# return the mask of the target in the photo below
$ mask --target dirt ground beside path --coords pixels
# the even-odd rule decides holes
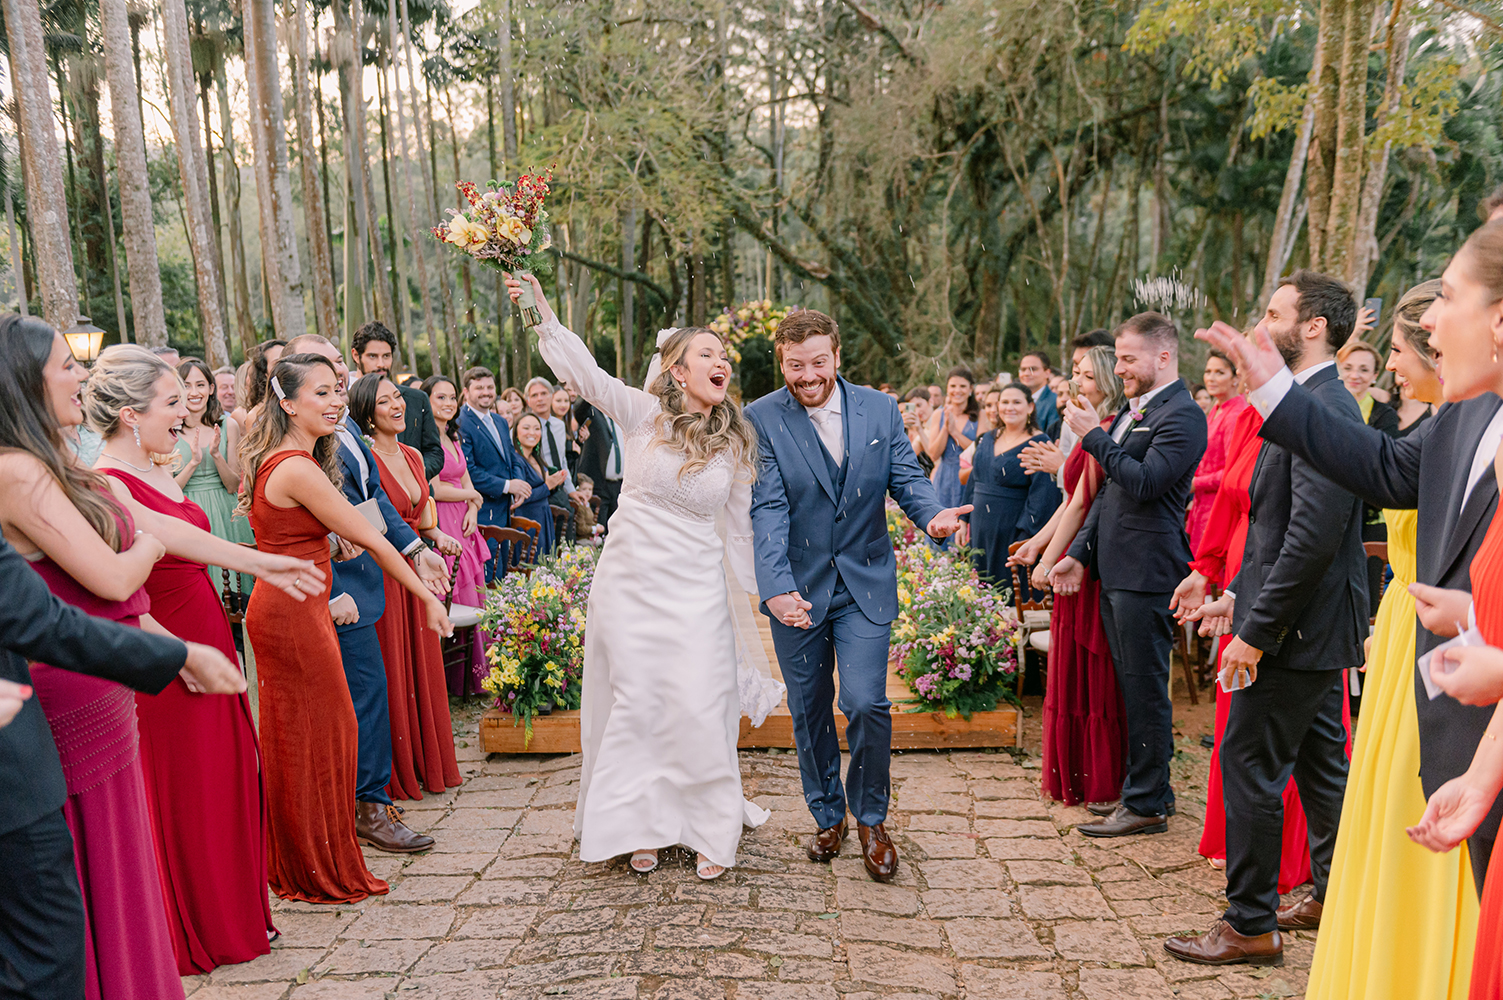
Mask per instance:
[[[1178,963],[1161,951],[1166,935],[1206,928],[1224,906],[1224,878],[1197,855],[1209,754],[1198,743],[1213,721],[1213,706],[1176,704],[1177,752],[1173,767],[1179,810],[1166,835],[1093,842],[1073,831],[1087,814],[1039,799],[1039,703],[1032,699],[1025,718],[1023,752],[910,752],[893,759],[894,806],[889,826],[903,855],[899,875],[889,886],[869,881],[854,850],[828,867],[810,863],[799,846],[810,830],[792,754],[751,750],[740,755],[748,796],[774,812],[771,821],[743,838],[740,866],[714,884],[697,880],[688,854],[674,853],[650,876],[576,860],[570,827],[580,768],[577,756],[486,757],[477,746],[478,704],[453,704],[464,787],[406,805],[410,824],[439,838],[436,851],[406,858],[366,851],[373,871],[392,882],[390,895],[336,908],[272,900],[282,936],[268,956],[183,981],[193,1000],[333,1000],[379,998],[474,1000],[582,997],[597,1000],[1187,1000],[1301,996],[1314,938],[1302,933],[1286,943],[1286,965],[1279,969],[1215,969]]]

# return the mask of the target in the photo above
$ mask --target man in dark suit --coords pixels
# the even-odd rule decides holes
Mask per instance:
[[[246,685],[239,669],[215,649],[95,618],[57,599],[21,556],[0,535],[0,679],[12,686],[0,696],[0,839],[0,995],[31,1000],[80,1000],[84,995],[85,953],[84,916],[71,836],[62,812],[67,793],[59,757],[43,709],[30,692],[29,660],[39,660],[77,672],[103,677],[148,694],[158,694],[181,672],[192,690],[220,694],[240,693]]]
[[[622,478],[623,443],[620,439],[620,430],[608,416],[581,398],[576,402],[574,412],[576,421],[583,433],[578,469],[580,474],[591,478],[594,484],[594,492],[601,500],[598,518],[600,525],[606,526],[619,501]]]
[[[427,394],[418,388],[396,385],[405,403],[405,429],[397,436],[400,442],[418,450],[423,458],[425,477],[430,481],[442,470],[445,460],[441,441]],[[370,322],[359,328],[353,336],[351,344],[351,358],[359,375],[380,371],[391,375],[396,349],[396,338],[390,330],[379,322]]]
[[[1199,607],[1190,618],[1230,619],[1233,636],[1220,653],[1223,687],[1247,685],[1232,697],[1220,754],[1227,823],[1227,911],[1205,934],[1170,938],[1164,949],[1182,960],[1204,964],[1281,964],[1283,955],[1282,930],[1318,928],[1335,842],[1347,774],[1342,671],[1363,663],[1369,611],[1360,500],[1322,475],[1315,465],[1278,444],[1264,442],[1250,484],[1249,530],[1239,573],[1219,601]],[[1259,328],[1268,334],[1289,365],[1298,389],[1324,404],[1337,422],[1362,427],[1362,412],[1338,376],[1334,356],[1356,325],[1356,303],[1349,288],[1334,277],[1301,269],[1283,280],[1270,299]],[[1292,773],[1308,824],[1313,891],[1295,904],[1279,908],[1278,889],[1283,826],[1282,795]]]
[[[1503,402],[1493,393],[1446,405],[1401,440],[1371,428],[1335,419],[1329,407],[1306,393],[1292,392],[1293,379],[1272,343],[1251,344],[1229,326],[1218,324],[1196,335],[1233,356],[1252,387],[1248,398],[1265,418],[1261,435],[1313,463],[1325,475],[1377,508],[1418,509],[1416,594],[1419,614],[1415,653],[1422,655],[1456,633],[1455,624],[1467,622],[1470,609],[1470,566],[1498,507],[1499,491],[1492,462],[1503,436]],[[1467,707],[1444,693],[1430,700],[1417,671],[1414,679],[1420,742],[1420,777],[1426,797],[1468,769],[1493,713],[1493,707]],[[1468,841],[1471,866],[1480,894],[1503,812],[1501,797]]]
[[[332,564],[334,579],[331,589],[330,611],[336,627],[343,666],[358,722],[357,777],[355,809],[357,838],[379,850],[394,853],[409,853],[433,847],[434,839],[411,830],[401,821],[387,791],[393,764],[387,678],[376,627],[385,610],[385,577],[371,553],[362,551],[350,558],[336,557]],[[436,594],[448,593],[446,565],[398,515],[382,487],[377,462],[345,411],[336,434],[344,474],[342,489],[350,503],[357,506],[373,498],[382,517],[385,537],[398,551],[412,559],[417,573]],[[303,335],[288,343],[288,353],[310,352],[327,357],[334,364],[343,391],[349,372],[334,345],[320,335]]]
[[[1019,364],[1018,380],[1027,387],[1032,395],[1035,406],[1035,420],[1040,430],[1052,439],[1058,440],[1062,425],[1062,419],[1058,409],[1056,395],[1049,385],[1051,370],[1050,360],[1044,351],[1033,351],[1023,355]]]
[[[478,515],[479,523],[501,526],[509,525],[512,504],[529,498],[531,491],[529,484],[516,476],[516,459],[507,422],[494,412],[496,388],[493,374],[486,368],[478,366],[466,370],[462,376],[465,403],[458,414],[461,444],[473,485],[484,499]],[[506,554],[491,542],[492,556],[486,567],[487,583],[502,574],[504,569],[498,570],[497,554],[501,555],[500,564],[504,568]]]
[[[1109,431],[1102,429],[1093,410],[1076,402],[1066,407],[1065,418],[1087,452],[1099,462],[1108,476],[1067,554],[1051,571],[1051,584],[1058,593],[1078,593],[1088,565],[1101,581],[1101,612],[1126,710],[1128,736],[1127,769],[1121,800],[1102,821],[1077,828],[1084,834],[1101,838],[1165,831],[1175,802],[1169,782],[1169,763],[1173,753],[1172,706],[1168,691],[1173,630],[1169,605],[1173,589],[1186,576],[1190,552],[1184,525],[1193,476],[1207,445],[1206,418],[1178,375],[1178,332],[1168,317],[1150,312],[1132,316],[1115,330],[1118,373],[1128,399]]]

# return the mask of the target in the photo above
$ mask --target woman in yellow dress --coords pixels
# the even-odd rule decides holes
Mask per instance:
[[[1383,596],[1369,655],[1363,702],[1317,944],[1306,993],[1307,1000],[1465,998],[1468,992],[1479,905],[1466,850],[1435,855],[1411,841],[1404,830],[1424,813],[1425,801],[1419,778],[1419,746],[1414,683],[1416,622],[1414,598],[1407,592],[1416,575],[1416,510],[1385,510],[1393,579]],[[1439,405],[1443,397],[1425,332],[1418,321],[1440,288],[1434,279],[1407,291],[1396,309],[1392,352],[1387,364],[1414,399]]]

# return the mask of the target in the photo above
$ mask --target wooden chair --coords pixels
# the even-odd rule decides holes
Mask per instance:
[[[221,584],[220,599],[231,625],[243,623],[244,617],[243,601],[248,601],[249,595],[237,590],[234,585],[235,579],[239,574],[220,566]],[[236,543],[247,548],[257,548],[253,543]]]
[[[572,521],[572,512],[561,506],[550,504],[550,512],[553,520],[555,544],[561,543],[566,540],[566,534]]]
[[[447,675],[451,669],[468,670],[472,658],[474,646],[478,639],[478,627],[481,609],[464,605],[452,604],[452,591],[445,603],[447,613],[454,628],[453,635],[441,640],[442,659]]]
[[[1022,627],[1018,645],[1018,657],[1017,692],[1021,694],[1026,665],[1026,654],[1030,651],[1043,656],[1047,674],[1047,659],[1050,648],[1050,621],[1052,612],[1053,596],[1051,592],[1036,600],[1025,600],[1021,598],[1026,591],[1018,566],[1011,566],[1010,570],[1012,581],[1013,603]],[[1014,554],[1024,545],[1022,540],[1009,545],[1009,556]]]
[[[541,524],[536,521],[515,515],[511,515],[509,523],[509,527],[529,534],[529,548],[525,558],[526,562],[535,564],[538,558],[541,535]]]
[[[517,528],[481,524],[478,530],[487,539],[503,544],[506,558],[503,568],[505,572],[521,572],[529,577],[533,567],[531,553],[535,544],[533,536]],[[527,519],[513,518],[513,523]]]

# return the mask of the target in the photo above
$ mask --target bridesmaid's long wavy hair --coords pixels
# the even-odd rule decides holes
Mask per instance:
[[[755,481],[759,462],[756,432],[742,412],[740,405],[728,396],[713,407],[708,415],[689,412],[684,409],[684,392],[669,370],[682,362],[690,344],[698,335],[707,333],[720,339],[720,335],[705,327],[678,328],[660,347],[662,372],[646,389],[658,397],[663,411],[656,420],[656,443],[663,443],[686,458],[678,477],[702,471],[714,457],[724,451],[730,452],[736,475],[748,482]]]
[[[280,448],[291,428],[291,416],[281,404],[282,399],[296,399],[317,366],[324,366],[337,378],[337,370],[329,359],[319,354],[299,353],[281,357],[268,376],[266,401],[240,445],[239,456],[243,475],[236,514],[248,515],[260,466],[268,456]],[[319,438],[314,446],[312,455],[336,489],[342,488],[343,472],[338,453],[338,441],[333,433]],[[274,391],[278,386],[282,390],[281,395]]]
[[[44,370],[55,343],[56,331],[42,319],[10,313],[0,317],[0,451],[25,452],[40,461],[57,482],[69,500],[111,548],[119,552],[121,541],[118,520],[122,509],[112,496],[106,478],[78,461],[49,405]]]

